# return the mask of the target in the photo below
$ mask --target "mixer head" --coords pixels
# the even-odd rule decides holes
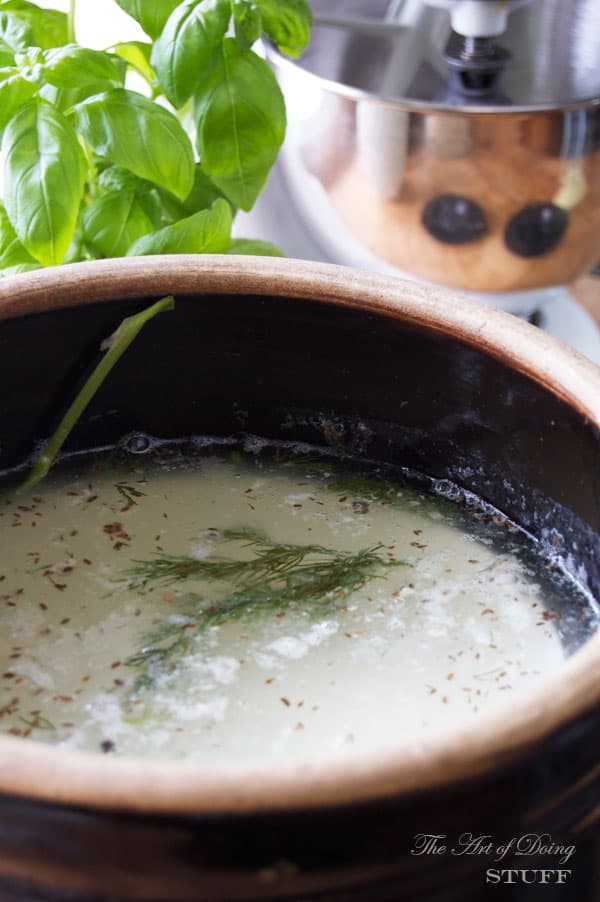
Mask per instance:
[[[446,89],[440,92],[439,100],[459,103],[474,100],[481,103],[503,104],[510,102],[502,93],[502,77],[512,55],[497,43],[495,38],[506,31],[509,13],[530,0],[507,0],[503,3],[496,0],[423,0],[432,6],[447,9],[451,18],[452,33],[444,54],[444,59],[448,67],[448,83]],[[400,8],[402,4],[395,1],[387,15],[394,17],[396,8]]]
[[[311,0],[315,22],[314,37],[305,59],[319,74],[387,99],[441,102],[445,99],[452,105],[504,102],[513,106],[562,105],[600,97],[600,39],[599,0]],[[407,64],[396,81],[388,71],[403,56]],[[505,74],[505,100],[500,97],[499,85]],[[458,75],[461,71],[467,74],[462,81]],[[328,58],[314,58],[323,52]]]
[[[509,14],[516,9],[528,3],[532,0],[422,0],[429,5],[438,8],[446,9],[450,15],[452,28],[456,33],[467,37],[478,38],[486,38],[501,35],[506,31]],[[390,6],[388,14],[391,19],[398,14],[404,4],[402,0],[393,0]]]

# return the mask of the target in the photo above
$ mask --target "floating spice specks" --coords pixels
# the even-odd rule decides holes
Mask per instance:
[[[411,733],[452,728],[507,700],[557,667],[595,625],[584,599],[547,568],[501,517],[437,498],[403,480],[391,482],[372,470],[338,466],[332,459],[262,451],[232,458],[228,449],[187,455],[180,447],[152,444],[141,456],[122,445],[116,455],[67,461],[53,470],[40,493],[11,504],[0,498],[0,730],[22,739],[116,755],[157,756],[242,763],[270,760],[308,761],[380,751]]]

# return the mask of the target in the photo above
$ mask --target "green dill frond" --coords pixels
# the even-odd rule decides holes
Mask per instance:
[[[147,494],[135,487],[125,481],[121,481],[115,484],[115,487],[120,496],[125,500],[127,507],[131,507],[137,505],[138,501],[136,499],[143,497]]]
[[[348,597],[374,578],[382,578],[390,568],[403,566],[406,562],[385,560],[379,553],[382,546],[376,545],[354,552],[339,551],[315,544],[295,545],[275,542],[262,533],[251,529],[225,530],[220,544],[232,543],[238,552],[247,554],[241,559],[215,554],[206,559],[160,554],[147,561],[136,561],[128,573],[130,586],[149,585],[172,585],[194,579],[226,592],[221,600],[207,600],[200,594],[191,592],[179,597],[177,613],[142,638],[142,648],[125,662],[140,671],[133,686],[134,692],[150,687],[158,675],[171,672],[181,658],[190,652],[196,639],[212,627],[239,620],[272,615],[292,610],[299,610],[313,616],[322,616],[325,609],[338,610]]]
[[[31,729],[36,729],[50,731],[54,731],[56,728],[52,722],[46,718],[41,716],[37,716],[33,719],[29,720],[23,717],[18,717],[19,720]]]

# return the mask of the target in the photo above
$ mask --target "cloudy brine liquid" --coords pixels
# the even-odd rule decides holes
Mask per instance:
[[[313,760],[384,749],[415,735],[469,722],[555,671],[595,627],[594,612],[582,592],[562,574],[551,571],[517,529],[479,510],[445,500],[409,481],[342,466],[322,456],[289,454],[257,445],[251,453],[198,445],[192,454],[176,446],[160,446],[143,455],[121,452],[63,463],[27,497],[4,494],[0,502],[0,731],[64,747],[126,755],[172,757],[224,762]],[[144,451],[144,439],[130,447]]]

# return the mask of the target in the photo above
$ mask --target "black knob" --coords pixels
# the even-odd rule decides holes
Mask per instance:
[[[509,250],[522,257],[534,257],[542,255],[554,249],[560,242],[568,227],[568,215],[565,210],[552,203],[534,203],[526,206],[511,218],[506,228],[504,239]]]
[[[462,244],[475,240],[480,237],[486,232],[487,226],[483,211],[477,203],[470,199],[459,195],[449,194],[435,196],[426,206],[423,212],[422,221],[425,228],[433,237],[441,242],[449,244]]]

